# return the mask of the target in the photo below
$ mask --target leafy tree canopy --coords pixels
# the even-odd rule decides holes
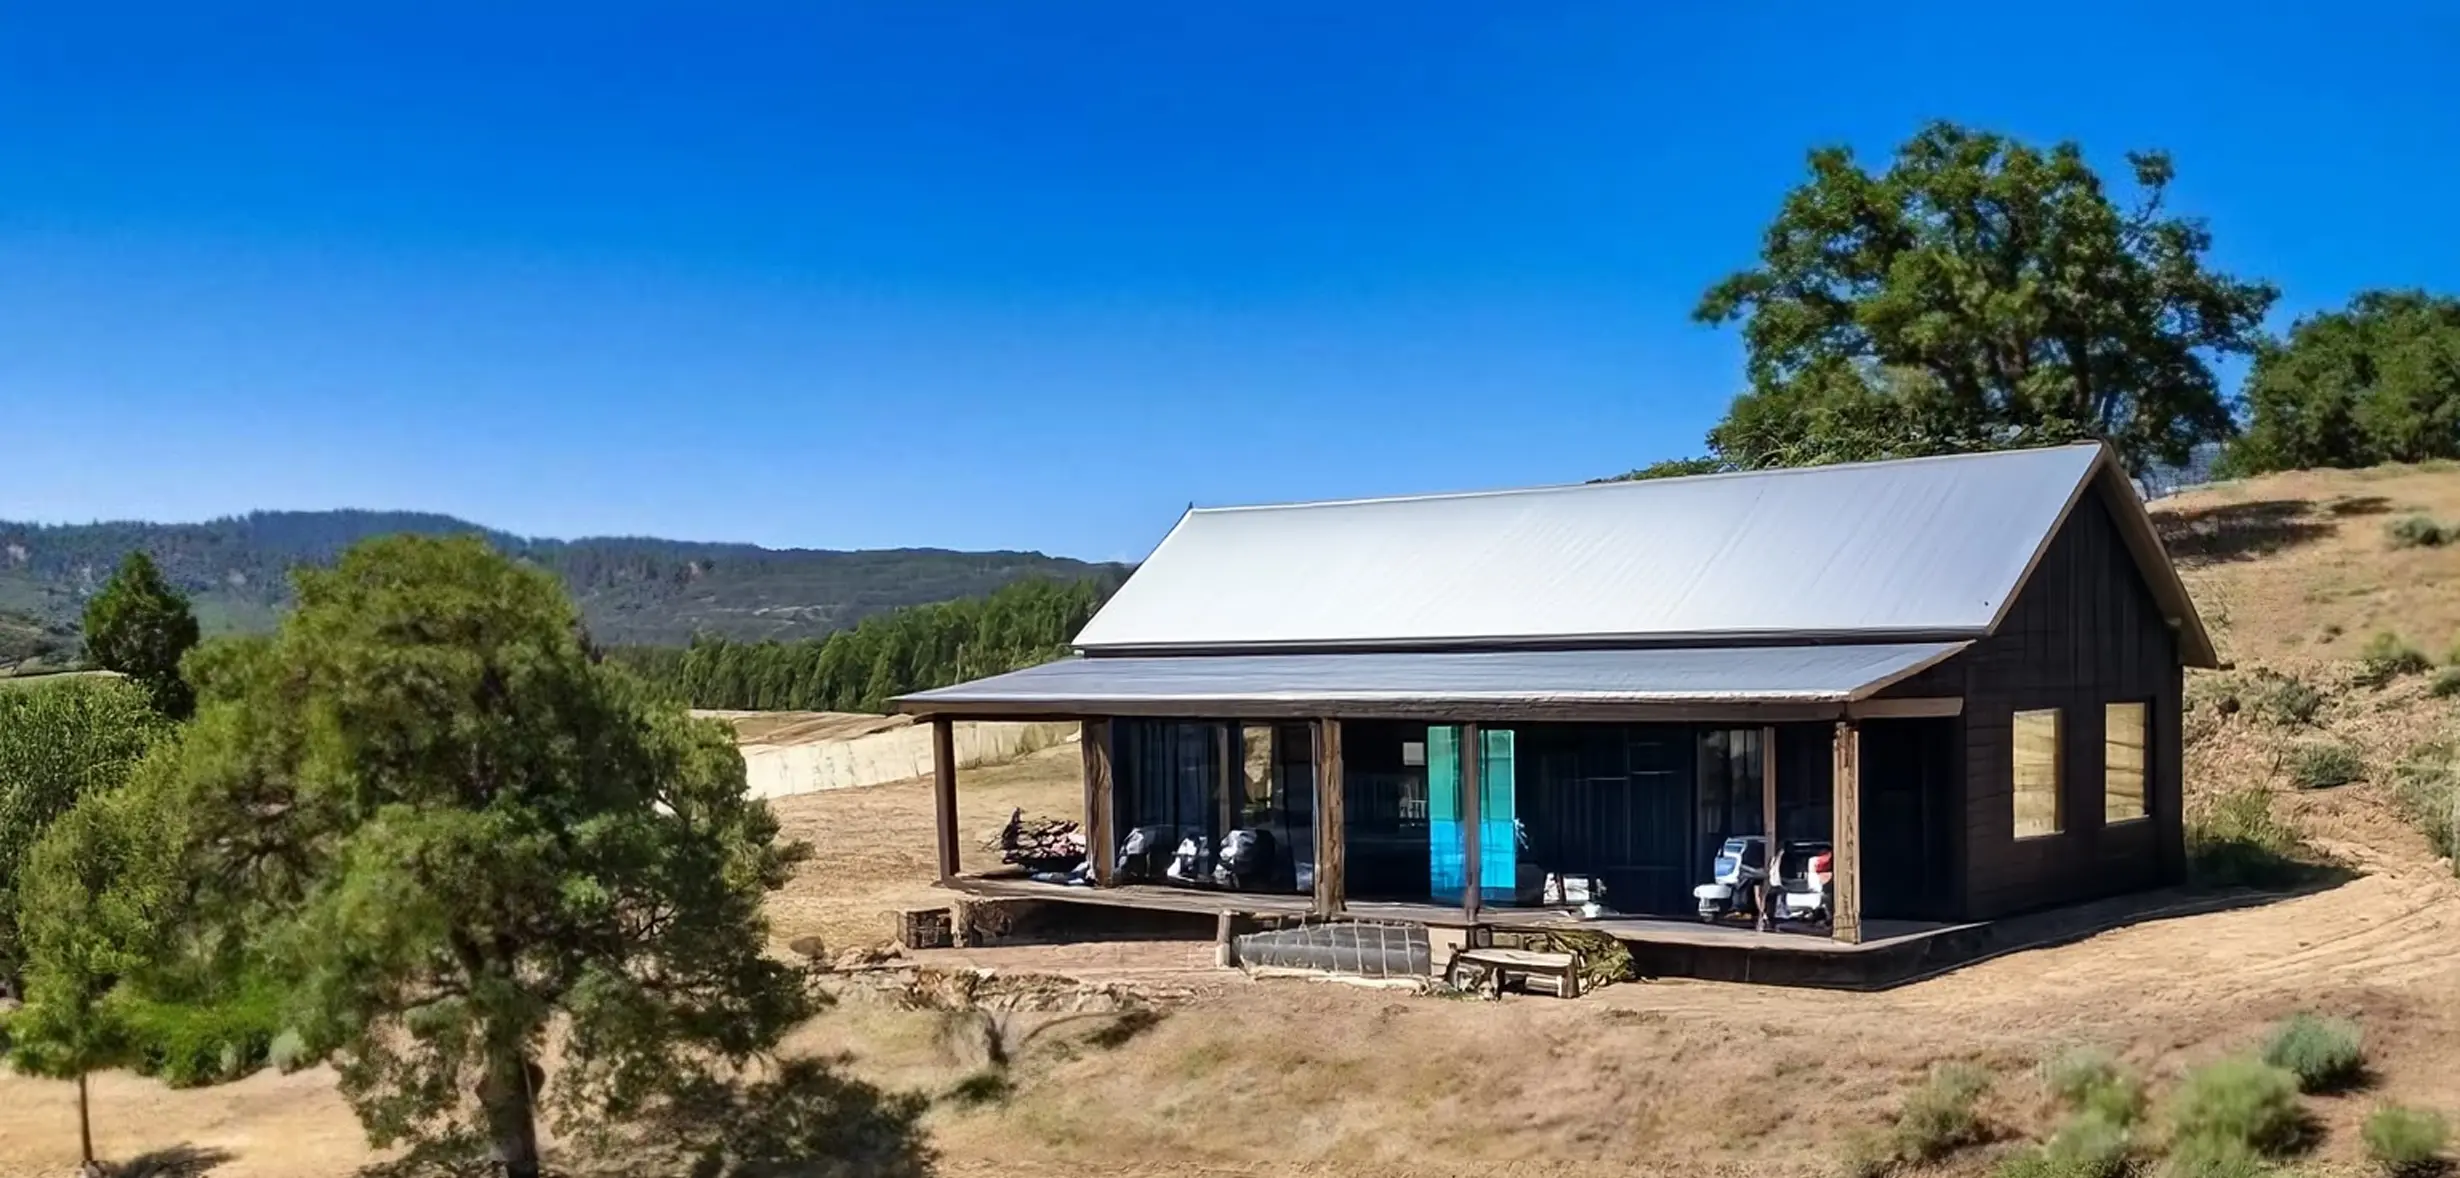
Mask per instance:
[[[2262,350],[2246,385],[2247,432],[2226,454],[2226,466],[2239,475],[2309,467],[2348,467],[2460,457],[2460,300],[2416,291],[2378,291],[2359,294],[2346,309],[2300,319],[2284,342]]]
[[[86,1073],[137,1063],[145,1048],[145,1037],[119,987],[160,957],[176,895],[170,830],[151,815],[131,815],[127,790],[90,793],[51,826],[24,860],[20,909],[29,984],[26,1004],[8,1020],[10,1064],[21,1072],[78,1082],[80,1141],[88,1173],[94,1170],[95,1157],[87,1105]]]
[[[139,687],[116,679],[78,676],[0,690],[0,990],[14,991],[25,961],[18,933],[18,879],[29,852],[48,828],[83,797],[110,791],[126,781],[134,765],[167,728]]]
[[[2072,142],[2042,149],[1997,135],[1939,122],[1904,144],[1885,173],[1866,170],[1841,146],[1812,152],[1809,180],[1789,194],[1763,240],[1760,263],[1713,286],[1694,312],[1706,324],[1742,321],[1751,386],[1709,436],[1710,461],[1728,469],[1782,466],[2103,439],[2136,468],[2151,460],[2182,462],[2195,444],[2228,436],[2233,422],[2206,357],[2253,350],[2275,288],[2214,272],[2204,264],[2211,238],[2200,223],[2168,214],[2164,202],[2172,163],[2159,152],[2128,156],[2140,197],[2121,209]]]
[[[174,718],[185,718],[193,706],[193,693],[180,674],[180,661],[199,639],[199,626],[186,598],[174,591],[144,552],[129,553],[107,584],[85,607],[84,632],[89,657],[100,666],[126,674],[146,688],[158,710]]]
[[[311,1053],[336,1060],[343,1089],[377,1143],[484,1132],[513,1176],[535,1175],[539,1097],[582,1120],[624,1116],[693,1063],[763,1051],[808,1007],[796,973],[765,955],[761,903],[807,849],[778,843],[773,816],[746,792],[743,766],[724,728],[650,701],[631,677],[589,659],[575,608],[549,574],[502,557],[480,540],[399,537],[361,543],[329,570],[297,574],[297,606],[272,637],[211,646],[193,662],[201,700],[170,772],[141,780],[146,805],[179,835],[199,942],[243,946],[292,983],[291,1022]],[[562,1029],[557,1075],[539,1067],[550,1022]]]

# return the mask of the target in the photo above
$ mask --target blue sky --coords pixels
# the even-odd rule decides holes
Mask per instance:
[[[1141,556],[1185,505],[1568,482],[1692,451],[1740,382],[1739,340],[1686,318],[1701,289],[1743,264],[1811,145],[1844,142],[1876,161],[1927,118],[1948,117],[2043,140],[2073,137],[2106,166],[2142,146],[2175,154],[2174,206],[2210,220],[2220,265],[2281,284],[2280,323],[2374,285],[2460,286],[2460,8],[2341,4],[2293,14],[2234,5],[1049,3],[709,4],[17,5],[0,36],[0,519],[199,518],[261,506],[439,509],[529,534],[640,533],[785,545],[1015,547],[1097,558]]]

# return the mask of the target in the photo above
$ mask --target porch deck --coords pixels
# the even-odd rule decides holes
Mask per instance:
[[[1505,930],[1578,929],[1604,933],[1628,944],[1832,956],[1887,954],[1934,937],[1983,926],[1936,922],[1865,920],[1863,942],[1844,944],[1815,929],[1786,929],[1764,932],[1737,923],[1712,925],[1689,920],[1637,917],[1585,920],[1555,909],[1489,908],[1479,913],[1478,924]],[[1311,910],[1310,897],[1135,884],[1098,888],[1043,883],[1011,875],[964,875],[947,881],[950,889],[974,896],[1051,901],[1146,911],[1218,916],[1222,912],[1303,917]],[[1345,909],[1352,919],[1460,928],[1468,922],[1461,909],[1437,904],[1350,900]]]

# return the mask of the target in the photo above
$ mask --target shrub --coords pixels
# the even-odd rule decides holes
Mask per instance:
[[[2040,1071],[2046,1091],[2081,1120],[2095,1120],[2122,1130],[2134,1126],[2141,1118],[2146,1103],[2142,1082],[2123,1070],[2107,1051],[2090,1047],[2072,1049],[2044,1062]]]
[[[1934,1068],[1924,1084],[1908,1094],[1897,1118],[1895,1140],[1897,1156],[1909,1161],[1933,1161],[1984,1138],[1983,1127],[1976,1106],[1991,1084],[1987,1072],[1966,1063],[1945,1063]]]
[[[2411,1178],[2438,1173],[2444,1167],[2441,1155],[2448,1138],[2448,1127],[2441,1115],[2387,1104],[2373,1112],[2365,1122],[2361,1133],[2369,1156],[2390,1178]]]
[[[193,1006],[136,999],[125,1002],[126,1018],[141,1046],[140,1072],[156,1077],[173,1088],[204,1086],[242,1077],[264,1065],[279,1029],[277,1005],[253,994],[228,1003]]]
[[[1838,1178],[1883,1178],[1895,1168],[1896,1160],[1894,1143],[1888,1134],[1867,1127],[1848,1133],[1841,1143],[1837,1160]]]
[[[2242,1144],[2225,1141],[2196,1140],[2175,1144],[2162,1171],[2164,1178],[2268,1178],[2274,1171],[2262,1156]]]
[[[2448,528],[2426,515],[2414,514],[2389,522],[2384,529],[2391,548],[2426,547],[2438,547],[2460,536],[2460,529]]]
[[[2439,670],[2430,681],[2428,689],[2430,694],[2438,698],[2448,698],[2460,695],[2460,666],[2450,666]]]
[[[2171,1113],[2173,1157],[2202,1155],[2205,1160],[2226,1161],[2237,1152],[2272,1155],[2285,1152],[2297,1144],[2304,1126],[2297,1100],[2299,1079],[2290,1072],[2257,1059],[2234,1057],[2191,1071],[2180,1085]]]
[[[2295,1075],[2300,1090],[2308,1093],[2326,1092],[2349,1087],[2362,1077],[2365,1059],[2360,1028],[2350,1020],[2325,1018],[2302,1012],[2278,1024],[2264,1044],[2262,1062]]]
[[[2357,682],[2365,686],[2380,687],[2401,676],[2424,673],[2432,668],[2432,661],[2417,647],[2391,631],[2379,631],[2370,638],[2360,652]]]
[[[2268,722],[2281,727],[2298,727],[2312,724],[2326,701],[2325,693],[2297,676],[2260,671],[2246,694],[2253,713]]]
[[[2336,787],[2360,780],[2364,771],[2363,761],[2355,748],[2345,743],[2335,742],[2310,742],[2294,747],[2289,758],[2289,769],[2293,783],[2302,789],[2316,789]]]
[[[2394,770],[2395,797],[2408,818],[2426,835],[2438,854],[2448,857],[2460,857],[2460,765],[2456,765],[2451,746],[2430,743],[2415,750]]]
[[[2184,831],[2190,878],[2199,885],[2210,887],[2288,887],[2302,883],[2316,873],[2315,856],[2294,828],[2275,813],[2270,792],[2260,787],[2242,787],[2199,804],[2188,812]]]

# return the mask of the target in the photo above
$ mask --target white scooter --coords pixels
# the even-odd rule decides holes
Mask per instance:
[[[1700,920],[1712,923],[1732,914],[1756,919],[1760,886],[1769,879],[1767,838],[1760,836],[1740,836],[1724,841],[1713,862],[1711,882],[1694,888]],[[1801,841],[1785,844],[1777,857],[1775,891],[1769,903],[1771,917],[1776,920],[1822,922],[1829,918],[1833,885],[1833,858],[1831,845],[1824,841]]]
[[[1767,877],[1767,840],[1760,836],[1739,836],[1725,840],[1713,859],[1711,881],[1696,887],[1693,892],[1700,921],[1713,923],[1731,914],[1756,917],[1759,886]]]

